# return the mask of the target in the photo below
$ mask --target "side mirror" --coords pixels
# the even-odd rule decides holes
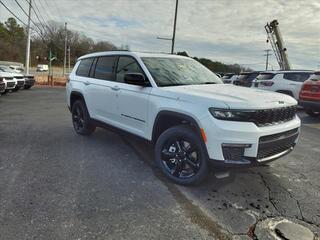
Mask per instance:
[[[124,78],[124,82],[129,84],[141,86],[148,86],[148,83],[147,83],[145,78],[143,74],[139,73],[129,73],[125,74]]]

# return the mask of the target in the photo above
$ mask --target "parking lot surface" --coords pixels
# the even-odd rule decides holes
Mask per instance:
[[[99,129],[90,137],[77,136],[73,130],[70,114],[66,106],[64,88],[35,88],[0,97],[0,239],[252,239],[272,239],[274,232],[271,226],[278,222],[293,222],[310,230],[316,239],[320,231],[320,209],[319,205],[320,193],[320,150],[319,146],[320,134],[320,119],[312,119],[300,112],[303,123],[299,144],[291,154],[268,165],[257,168],[230,170],[213,170],[208,180],[198,186],[184,187],[173,184],[162,177],[153,164],[152,147],[144,141],[132,136]]]

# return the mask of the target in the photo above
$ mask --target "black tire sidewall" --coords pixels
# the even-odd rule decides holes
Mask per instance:
[[[167,177],[176,183],[182,185],[189,185],[198,184],[206,178],[208,171],[207,153],[203,142],[200,138],[198,133],[188,126],[181,125],[175,126],[170,128],[163,132],[157,140],[155,147],[155,160],[157,165],[164,174]],[[196,145],[200,152],[200,168],[198,172],[193,176],[189,178],[185,179],[181,179],[170,174],[167,170],[162,161],[161,157],[161,153],[163,146],[169,138],[174,137],[178,137],[180,136]]]
[[[87,109],[85,103],[81,100],[77,100],[72,106],[72,116],[74,112],[76,108],[76,107],[80,107],[81,110],[83,114],[84,120],[84,129],[83,127],[80,131],[78,130],[74,127],[75,132],[81,135],[90,135],[95,129],[95,127],[91,124],[91,120]],[[73,119],[72,118],[73,127],[74,125]]]

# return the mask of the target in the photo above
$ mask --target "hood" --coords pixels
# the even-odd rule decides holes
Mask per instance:
[[[15,74],[6,72],[1,72],[0,70],[0,77],[5,77],[3,78],[8,77],[14,77]]]
[[[219,106],[223,103],[231,109],[262,109],[283,107],[287,106],[296,105],[297,101],[293,98],[287,95],[279,93],[257,89],[250,88],[225,84],[207,84],[205,85],[193,85],[181,86],[165,87],[167,91],[174,92],[180,95],[181,100],[192,101],[196,101],[197,98],[206,99],[206,103],[207,102],[213,106],[211,107]]]

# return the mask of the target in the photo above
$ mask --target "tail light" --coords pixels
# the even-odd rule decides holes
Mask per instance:
[[[262,81],[258,84],[262,84],[261,85],[269,87],[273,85],[275,83],[272,81]]]

